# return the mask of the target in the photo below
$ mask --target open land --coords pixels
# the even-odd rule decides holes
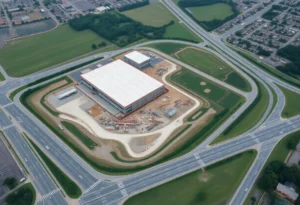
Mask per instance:
[[[154,26],[156,27],[164,25],[168,23],[173,20],[175,23],[167,28],[165,33],[164,36],[166,38],[178,38],[196,41],[200,41],[200,39],[195,35],[187,28],[183,25],[179,23],[178,19],[172,14],[160,3],[154,3],[156,4],[152,4],[139,8],[123,12],[123,14],[124,14],[129,17],[146,25]]]
[[[282,112],[282,117],[289,118],[294,116],[300,114],[300,108],[299,104],[300,100],[300,95],[289,90],[280,86],[279,86],[285,97],[285,101],[286,100],[284,108]]]
[[[186,8],[188,12],[191,12],[194,17],[199,21],[211,21],[215,19],[222,20],[234,14],[232,10],[231,6],[225,3],[216,3],[216,4],[205,6],[194,7],[190,7]]]
[[[0,82],[3,81],[5,81],[5,78],[1,72],[0,73]]]
[[[183,44],[175,43],[157,43],[155,44],[151,44],[146,47],[148,47],[156,49],[162,52],[172,56],[174,54],[180,50],[186,48],[187,46]]]
[[[40,71],[49,67],[77,57],[79,56],[93,51],[92,44],[98,44],[102,42],[108,42],[93,32],[88,30],[78,32],[74,30],[67,25],[63,25],[52,31],[45,33],[10,41],[0,50],[0,62],[9,76],[19,77],[27,75]]]
[[[200,171],[196,171],[167,183],[141,193],[128,199],[125,203],[125,205],[138,205],[142,204],[146,205],[155,204],[165,205],[174,204],[208,204],[212,205],[225,204],[229,200],[252,163],[256,155],[255,151],[248,151],[227,159],[218,163],[211,165]]]
[[[206,51],[199,49],[191,47],[190,47],[183,49],[175,53],[175,57],[176,57],[181,61],[202,71],[218,79],[228,83],[242,90],[248,91],[251,89],[249,83],[232,69],[232,68],[220,59],[212,54]]]

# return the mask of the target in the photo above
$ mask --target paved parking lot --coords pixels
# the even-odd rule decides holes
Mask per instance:
[[[13,177],[18,181],[24,177],[24,175],[16,162],[5,145],[3,141],[3,137],[1,133],[0,136],[0,199],[8,190],[8,188],[2,184],[4,179],[9,177]]]

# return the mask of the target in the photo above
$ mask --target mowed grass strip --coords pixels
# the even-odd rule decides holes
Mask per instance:
[[[36,151],[47,166],[60,185],[64,190],[69,197],[72,198],[78,198],[81,196],[82,192],[78,185],[73,181],[56,165],[40,148],[32,141],[28,138],[33,147]]]
[[[68,130],[78,139],[87,147],[92,150],[97,146],[99,145],[95,142],[89,137],[80,130],[74,125],[72,123],[65,121],[61,121],[62,125]]]
[[[199,21],[211,21],[216,19],[219,20],[223,20],[230,16],[234,14],[234,13],[232,10],[231,6],[225,3],[217,3],[215,4],[206,6],[192,7],[187,8],[187,11],[192,13],[193,16]]]
[[[3,81],[5,81],[5,79],[4,75],[0,72],[0,82]]]
[[[285,105],[281,115],[283,116],[281,117],[289,118],[294,116],[300,114],[300,95],[283,87],[279,86],[279,87],[283,93],[285,97]]]
[[[216,56],[204,50],[191,47],[184,49],[179,52],[175,54],[175,57],[181,61],[201,71],[218,79],[226,82],[242,90],[248,91],[252,90],[248,82],[238,74],[227,64],[219,58]]]
[[[228,127],[227,129],[230,128],[230,129],[227,133],[227,130],[218,137],[212,142],[212,144],[216,143],[236,137],[241,134],[252,128],[252,127],[256,125],[264,114],[265,110],[267,109],[269,100],[269,96],[267,91],[263,86],[262,84],[258,83],[259,95],[258,93],[257,99],[252,103],[254,103],[253,107],[251,107],[245,111],[246,112],[242,114],[242,118],[237,118],[236,121],[237,121],[232,128]]]
[[[164,205],[203,204],[212,205],[227,204],[251,165],[256,155],[256,152],[251,150],[232,157],[209,166],[204,169],[204,171],[196,171],[154,188],[139,194],[128,199],[125,203],[125,205],[151,205],[155,204]]]
[[[178,38],[195,41],[199,42],[201,41],[196,35],[183,25],[179,23],[177,18],[161,3],[157,2],[157,3],[147,5],[147,6],[142,7],[123,12],[122,13],[127,16],[146,25],[158,27],[166,24],[173,20],[175,23],[167,28],[165,33],[163,37],[168,38]]]
[[[10,41],[0,50],[0,62],[9,76],[19,77],[31,74],[52,66],[93,51],[92,44],[98,44],[102,42],[109,43],[93,32],[88,30],[78,32],[74,30],[67,25],[63,25],[52,31],[45,33],[27,37],[16,40]]]

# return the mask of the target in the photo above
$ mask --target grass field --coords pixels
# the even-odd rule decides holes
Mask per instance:
[[[6,205],[33,205],[35,202],[36,197],[36,193],[34,188],[31,183],[27,183],[18,188],[17,190],[9,194],[5,199],[5,201]]]
[[[1,72],[0,73],[0,82],[3,81],[5,81],[5,78]]]
[[[178,19],[164,7],[164,5],[160,3],[156,3],[154,4],[150,4],[146,6],[124,12],[122,13],[129,17],[146,25],[148,25],[158,27],[166,24],[173,20],[175,23],[167,28],[164,37],[169,38],[181,38],[189,40],[197,41],[201,41],[198,37],[183,25],[179,23]]]
[[[44,162],[47,166],[60,185],[66,193],[70,198],[76,198],[80,197],[82,193],[81,190],[78,185],[67,176],[51,159],[36,145],[29,139],[34,148]]]
[[[232,68],[223,61],[216,56],[206,51],[198,49],[192,48],[187,48],[175,54],[175,58],[176,57],[181,61],[206,73],[216,78],[234,86],[242,90],[248,91],[252,90],[248,82],[234,71]]]
[[[82,132],[74,125],[73,124],[66,121],[62,121],[64,122],[61,122],[63,126],[71,132],[76,137],[86,146],[90,149],[92,150],[93,149],[97,146],[99,145],[96,143],[89,137]]]
[[[294,116],[300,114],[300,95],[289,90],[283,87],[279,86],[284,95],[286,100],[284,108],[282,112],[282,117],[289,118]]]
[[[214,205],[227,204],[245,174],[252,163],[257,153],[253,151],[248,151],[207,167],[204,172],[202,171],[196,171],[167,183],[141,193],[128,199],[125,203],[125,205],[151,205],[155,204],[164,205],[184,205],[205,204]]]
[[[157,43],[153,44],[147,45],[147,47],[153,48],[158,50],[169,55],[172,55],[178,51],[187,47],[187,45],[175,43]]]
[[[93,51],[92,46],[93,43],[97,44],[104,41],[110,44],[93,32],[88,30],[78,32],[73,30],[67,25],[63,25],[52,31],[45,33],[27,37],[16,40],[10,41],[0,50],[0,62],[6,71],[10,76],[19,77],[31,74],[32,73],[37,72],[54,65]]]
[[[218,85],[213,82],[194,73],[186,69],[183,69],[173,74],[170,78],[173,82],[177,83],[184,87],[188,90],[200,96],[205,98],[211,102],[224,108],[229,109],[231,108],[242,101],[242,98],[238,95]],[[212,91],[209,93],[205,92],[206,89],[210,89]],[[201,85],[200,83],[205,81],[206,85]]]
[[[231,6],[225,3],[217,3],[215,4],[206,6],[192,7],[187,8],[188,13],[190,11],[195,18],[199,21],[211,21],[215,19],[222,20],[223,20],[230,16],[234,14],[234,13],[232,10]]]
[[[227,132],[222,134],[215,139],[212,143],[217,143],[231,138],[236,137],[241,134],[253,127],[260,120],[268,106],[269,98],[267,91],[262,85],[263,84],[258,84],[259,92],[257,102],[252,102],[256,104],[248,110],[245,111],[245,115],[241,120],[237,119],[235,120],[239,121],[234,125],[234,127]]]

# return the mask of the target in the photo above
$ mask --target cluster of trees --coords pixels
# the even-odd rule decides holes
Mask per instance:
[[[108,40],[121,47],[122,47],[139,40],[143,38],[152,39],[158,39],[163,38],[166,28],[174,23],[174,21],[170,21],[170,23],[160,27],[146,26],[141,23],[134,20],[122,14],[115,12],[107,12],[103,14],[95,15],[90,14],[73,19],[69,21],[69,25],[74,29],[78,31],[89,29],[93,31],[102,37]]]
[[[145,6],[149,4],[149,0],[145,0],[145,1],[138,2],[133,4],[129,4],[122,7],[118,9],[120,12],[121,12],[137,8]]]
[[[270,56],[272,52],[264,49],[263,47],[259,46],[258,49],[258,53],[256,54],[263,56]]]
[[[291,150],[296,150],[297,144],[299,143],[300,137],[299,135],[295,135],[288,141],[287,146],[287,148]]]
[[[276,4],[274,5],[272,5],[272,9],[274,10],[283,11],[287,9],[287,7]]]
[[[274,10],[275,9],[270,9],[270,10],[263,14],[262,17],[263,18],[268,20],[272,20],[281,13]]]
[[[273,161],[267,166],[263,172],[262,176],[259,178],[258,182],[258,186],[262,189],[268,192],[273,192],[276,187],[278,183],[280,183],[284,184],[286,181],[294,183],[296,186],[300,187],[300,170],[297,165],[294,165],[290,167],[286,166],[287,165],[283,162],[279,161]],[[298,205],[300,204],[299,196],[295,204]]]
[[[231,0],[180,0],[178,3],[179,6],[192,18],[200,25],[205,29],[208,31],[212,31],[226,22],[236,17],[239,13],[238,9],[236,8],[237,4]],[[215,20],[209,21],[200,21],[195,18],[190,12],[186,12],[186,8],[191,7],[195,7],[211,5],[215,4],[218,3],[225,3],[231,6],[233,13],[231,16],[229,16],[223,20],[213,19]]]
[[[104,47],[108,44],[106,42],[102,42],[97,45],[95,44],[92,44],[92,49],[96,49],[99,48]]]
[[[9,195],[5,198],[5,204],[10,205],[31,205],[34,203],[35,199],[35,193],[33,188],[31,184],[27,184],[25,185],[24,185],[14,192]]]
[[[10,190],[16,187],[18,184],[17,180],[13,177],[8,177],[10,178],[5,178],[3,181],[3,185],[6,185]]]
[[[293,75],[300,75],[300,47],[298,46],[289,45],[287,46],[282,48],[277,51],[277,55],[278,55],[287,59],[291,61],[291,63],[288,63],[283,66],[278,66],[277,69],[284,73]]]

